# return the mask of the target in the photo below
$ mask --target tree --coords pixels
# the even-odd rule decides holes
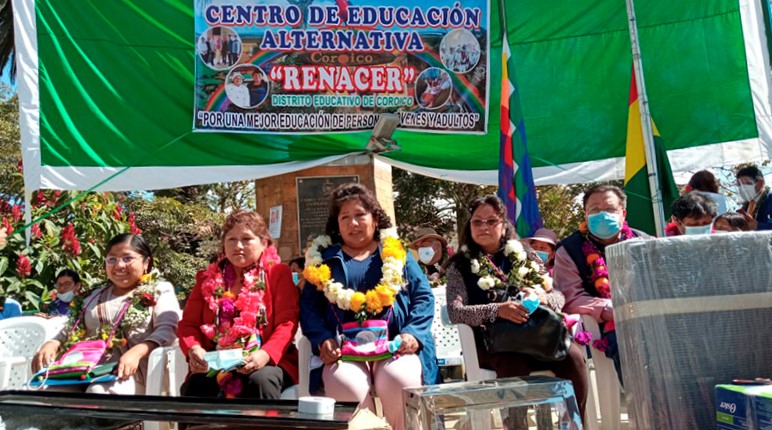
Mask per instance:
[[[157,265],[166,279],[175,285],[179,298],[183,299],[187,297],[195,284],[196,271],[205,269],[211,259],[220,255],[219,231],[224,215],[220,212],[213,212],[203,200],[182,202],[172,198],[156,196],[152,199],[132,198],[126,200],[126,207],[136,214],[137,226],[143,230],[143,235],[149,243],[156,258]]]
[[[574,185],[550,185],[537,187],[537,197],[539,208],[545,227],[555,232],[558,238],[562,238],[566,237],[575,231],[584,218],[582,203],[580,196],[588,186],[581,184]]]
[[[412,240],[418,228],[430,227],[434,229],[442,236],[460,235],[460,228],[469,216],[466,210],[466,206],[471,199],[480,195],[495,193],[496,187],[460,183],[431,178],[420,175],[400,169],[394,167],[392,174],[395,197],[395,208],[396,222],[401,236]]]
[[[227,213],[235,209],[254,209],[255,205],[254,181],[235,181],[232,182],[191,186],[155,191],[156,196],[172,198],[183,203],[192,203],[196,204],[202,202],[206,203],[212,211],[223,213]]]
[[[0,182],[0,198],[9,201],[19,201],[24,199],[21,190],[23,189],[21,176],[19,174],[21,168],[20,133],[18,117],[18,98],[8,86],[0,85],[0,178],[4,178]]]

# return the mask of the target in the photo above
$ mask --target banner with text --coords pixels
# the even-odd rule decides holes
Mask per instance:
[[[342,132],[372,129],[381,113],[397,113],[400,118],[400,127],[420,131],[455,133],[485,133],[487,128],[489,64],[489,0],[436,0],[428,4],[414,0],[399,3],[387,0],[370,0],[354,5],[345,0],[317,2],[295,0],[260,3],[249,0],[201,0],[195,2],[195,32],[196,42],[194,131],[227,131],[245,133],[291,133]]]

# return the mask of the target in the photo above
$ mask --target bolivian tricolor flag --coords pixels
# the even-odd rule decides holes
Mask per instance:
[[[628,198],[627,209],[627,220],[630,226],[651,234],[656,234],[651,188],[649,184],[638,94],[634,70],[633,69],[630,91],[626,150],[625,189]],[[671,204],[678,196],[678,192],[664,145],[655,124],[652,118],[656,162],[658,167],[659,186],[662,194],[662,201],[666,222],[669,221]]]

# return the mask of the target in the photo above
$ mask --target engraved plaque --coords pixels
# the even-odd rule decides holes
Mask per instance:
[[[329,213],[329,198],[332,190],[340,184],[359,181],[359,175],[345,176],[303,177],[296,177],[299,241],[300,249],[305,249],[310,241],[315,237],[324,233],[325,227]]]

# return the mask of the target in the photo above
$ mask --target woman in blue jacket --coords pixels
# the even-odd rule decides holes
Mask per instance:
[[[381,399],[385,416],[394,430],[404,429],[404,406],[401,393],[403,387],[439,383],[439,377],[431,328],[434,309],[433,296],[427,279],[415,260],[407,253],[391,227],[391,221],[370,190],[356,182],[336,187],[331,196],[331,209],[326,226],[326,235],[316,238],[307,251],[304,276],[307,281],[301,296],[301,329],[324,364],[320,372],[326,395],[340,401],[358,401],[361,407],[373,408],[372,391]],[[312,378],[312,391],[318,384],[318,371]]]

